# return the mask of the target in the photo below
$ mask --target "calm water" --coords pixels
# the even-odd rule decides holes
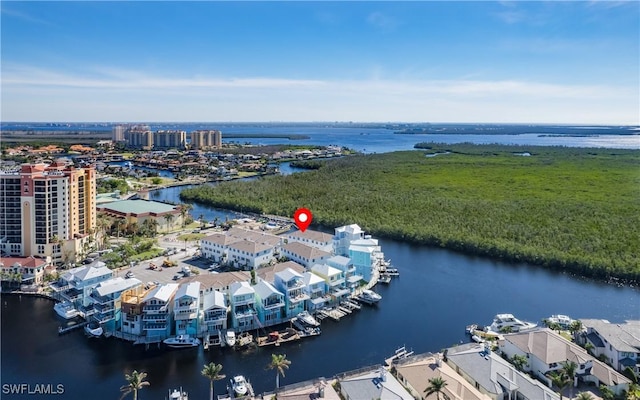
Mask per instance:
[[[2,296],[2,383],[63,383],[67,398],[115,399],[123,382],[123,374],[134,369],[148,371],[151,387],[142,390],[141,399],[163,399],[169,388],[183,386],[196,400],[208,396],[208,382],[200,376],[201,366],[211,361],[223,364],[226,375],[242,373],[249,377],[258,391],[273,390],[274,372],[265,370],[273,351],[286,353],[292,364],[285,378],[280,381],[284,384],[314,378],[381,362],[399,346],[406,345],[417,352],[436,351],[464,340],[464,326],[473,322],[488,324],[495,313],[510,312],[523,319],[538,321],[552,314],[561,313],[575,317],[604,318],[614,321],[640,318],[640,294],[637,289],[593,282],[524,265],[514,265],[458,254],[445,250],[381,240],[384,251],[402,273],[389,286],[379,285],[377,289],[384,297],[378,307],[366,308],[339,322],[324,321],[322,335],[275,349],[261,349],[247,353],[217,350],[206,353],[202,350],[165,351],[154,349],[148,351],[125,342],[103,339],[89,340],[79,331],[59,337],[56,330],[60,323],[50,301],[25,297]],[[225,390],[222,380],[216,391]],[[22,398],[6,395],[2,398]]]

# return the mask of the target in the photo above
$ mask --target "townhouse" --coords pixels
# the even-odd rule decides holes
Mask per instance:
[[[255,301],[257,317],[263,327],[264,326],[276,325],[285,321],[284,308],[285,310],[285,295],[268,282],[264,281],[259,281],[253,288],[255,292]]]
[[[86,313],[94,301],[89,297],[93,289],[99,284],[113,277],[113,273],[103,262],[97,262],[92,264],[79,267],[66,271],[59,279],[59,280],[51,285],[55,297],[73,304],[74,308],[81,312]]]
[[[225,296],[221,291],[214,290],[203,294],[202,308],[203,312],[202,331],[201,329],[203,335],[219,336],[221,332],[227,329],[227,315],[228,305]]]
[[[287,235],[288,243],[299,242],[318,249],[328,252],[333,252],[333,236],[329,234],[317,231],[307,229],[304,232],[300,231],[296,231]]]
[[[107,336],[120,329],[122,320],[122,307],[121,296],[123,292],[136,286],[141,285],[141,281],[135,278],[126,279],[121,277],[117,277],[99,283],[92,291],[90,296],[93,308],[93,312],[85,312],[85,315],[91,314],[91,319],[101,325],[104,331]]]
[[[311,272],[321,277],[325,281],[326,289],[326,294],[330,296],[332,303],[338,303],[344,300],[351,293],[346,287],[346,281],[344,277],[344,272],[326,264],[316,264],[311,268]]]
[[[228,245],[228,253],[227,264],[247,270],[255,269],[262,265],[269,264],[274,258],[274,254],[275,246],[267,244],[255,242],[248,240],[240,240]]]
[[[153,341],[157,341],[165,339],[171,336],[173,332],[174,320],[174,299],[178,290],[179,285],[174,283],[171,283],[158,286],[149,291],[143,299],[142,319],[143,327],[143,335]]]
[[[233,327],[240,331],[246,331],[254,329],[258,327],[258,323],[255,300],[255,290],[247,281],[231,283],[229,294],[229,300],[231,311],[231,315]]]
[[[286,243],[281,248],[281,254],[286,257],[298,263],[306,268],[310,268],[315,264],[322,263],[333,255],[329,252],[318,249],[299,242]]]
[[[302,274],[304,285],[304,289],[308,296],[306,303],[306,310],[312,312],[320,309],[324,307],[326,303],[330,302],[331,298],[327,294],[327,288],[325,280],[317,274],[307,271]]]
[[[190,282],[185,284],[180,285],[175,295],[174,306],[175,333],[178,335],[183,334],[187,334],[195,336],[199,333],[199,326],[201,310],[200,305],[200,282]]]
[[[285,317],[290,318],[294,317],[305,310],[305,301],[310,298],[305,290],[304,291],[305,285],[303,275],[290,268],[284,270],[274,274],[274,286],[283,293],[286,304],[285,311]]]

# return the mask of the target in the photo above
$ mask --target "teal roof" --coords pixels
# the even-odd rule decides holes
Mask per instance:
[[[100,205],[100,208],[126,214],[136,214],[153,213],[157,214],[170,212],[174,211],[175,207],[174,205],[159,202],[137,199],[139,200],[122,200]]]

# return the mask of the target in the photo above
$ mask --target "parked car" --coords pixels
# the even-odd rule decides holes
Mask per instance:
[[[172,279],[175,281],[180,279],[181,278],[180,275],[174,275]]]
[[[135,276],[133,272],[130,271],[126,273],[125,278],[129,279],[130,278],[134,278]]]

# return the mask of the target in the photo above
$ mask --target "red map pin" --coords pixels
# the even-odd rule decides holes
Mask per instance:
[[[312,220],[312,213],[306,208],[300,208],[295,211],[294,216],[294,220],[296,224],[300,231],[304,232],[310,224]]]

